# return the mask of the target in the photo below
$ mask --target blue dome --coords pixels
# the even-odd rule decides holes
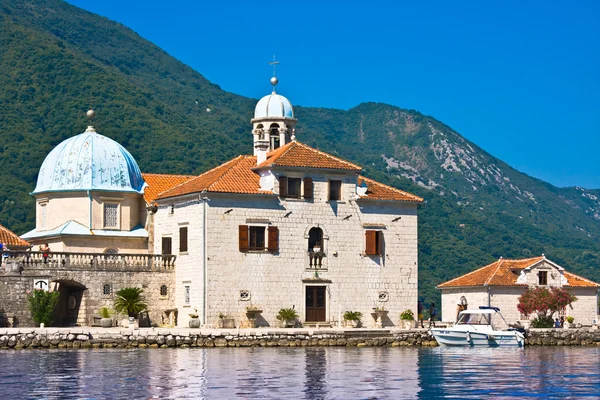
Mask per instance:
[[[273,90],[273,93],[260,99],[255,108],[254,118],[277,117],[281,117],[294,118],[293,109],[289,100],[283,96],[276,94]]]
[[[134,158],[123,146],[111,139],[96,133],[91,126],[85,132],[61,142],[47,156],[42,164],[38,176],[37,184],[33,194],[51,191],[59,192],[64,191],[99,190],[143,193],[145,184],[138,166]]]

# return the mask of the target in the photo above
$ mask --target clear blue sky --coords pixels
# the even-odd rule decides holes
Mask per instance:
[[[270,90],[271,69],[268,64],[274,53],[280,62],[278,91],[297,105],[348,109],[367,101],[382,102],[420,111],[442,121],[485,150],[519,170],[559,186],[600,187],[600,1],[532,1],[525,2],[449,1],[260,1],[68,0],[73,4],[124,24],[228,91],[257,99]]]

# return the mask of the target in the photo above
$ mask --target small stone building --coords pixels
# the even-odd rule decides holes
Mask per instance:
[[[469,310],[481,306],[490,306],[499,307],[503,316],[509,324],[519,321],[527,326],[526,317],[517,310],[518,298],[530,287],[540,286],[553,287],[563,287],[579,299],[563,311],[561,315],[574,317],[576,323],[587,325],[597,324],[599,320],[598,300],[600,284],[571,273],[542,255],[534,258],[513,260],[501,258],[495,262],[467,274],[441,284],[436,287],[442,291],[442,320],[446,322],[455,322],[457,315],[457,304],[464,295],[467,301]]]
[[[246,309],[253,308],[261,311],[256,323],[260,326],[275,326],[280,308],[295,308],[302,324],[337,324],[347,310],[362,312],[364,326],[375,326],[374,308],[384,308],[383,326],[399,325],[399,315],[405,308],[416,312],[418,271],[417,252],[417,206],[422,202],[422,198],[363,177],[359,166],[298,142],[295,136],[296,119],[290,102],[273,91],[258,102],[252,119],[254,154],[239,156],[157,196],[158,209],[154,217],[154,253],[172,253],[177,255],[175,304],[179,311],[179,324],[186,325],[189,313],[198,313],[203,324],[217,324],[220,314],[234,318],[237,326],[246,326]]]

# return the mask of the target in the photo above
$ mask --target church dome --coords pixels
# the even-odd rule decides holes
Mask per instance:
[[[38,176],[37,184],[33,194],[48,192],[95,190],[143,193],[145,184],[138,166],[132,155],[122,146],[114,140],[96,133],[93,127],[89,127],[85,132],[65,140],[55,147],[47,156],[42,164]]]
[[[260,99],[255,108],[254,118],[262,118],[277,117],[294,118],[293,108],[290,102],[286,97],[279,95],[274,91],[269,95],[265,96],[261,99]]]

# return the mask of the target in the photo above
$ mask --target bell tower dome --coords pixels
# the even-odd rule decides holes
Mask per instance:
[[[253,125],[254,147],[254,155],[257,155],[257,142],[266,142],[269,144],[268,151],[272,151],[295,139],[295,127],[297,120],[294,116],[293,106],[287,98],[276,93],[275,87],[279,81],[274,75],[270,81],[273,87],[272,93],[260,99],[255,108],[254,118],[250,121]]]

